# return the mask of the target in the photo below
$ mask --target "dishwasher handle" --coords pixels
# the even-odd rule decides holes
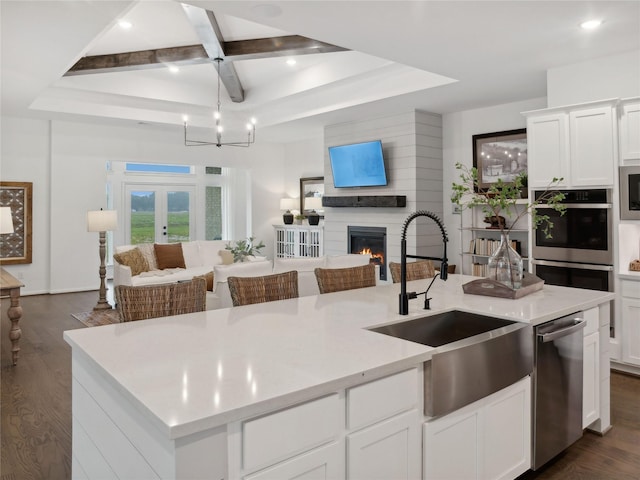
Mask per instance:
[[[574,324],[567,327],[540,334],[539,332],[537,335],[539,339],[542,343],[545,343],[553,341],[556,339],[566,336],[585,328],[587,322],[582,319],[575,319]]]

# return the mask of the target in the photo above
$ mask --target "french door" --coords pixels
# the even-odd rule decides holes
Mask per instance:
[[[126,230],[125,235],[129,244],[152,243],[172,243],[188,241],[195,237],[194,207],[195,187],[180,185],[165,185],[127,184],[125,191]]]

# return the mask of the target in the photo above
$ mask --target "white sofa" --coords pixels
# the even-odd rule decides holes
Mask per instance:
[[[137,286],[155,285],[189,280],[196,276],[206,275],[213,271],[214,266],[233,262],[233,257],[230,251],[224,250],[229,241],[219,241],[203,241],[181,242],[182,252],[185,268],[170,268],[160,269],[158,266],[153,244],[147,243],[136,245],[123,245],[115,248],[115,253],[120,254],[137,248],[148,263],[149,270],[133,275],[131,267],[119,263],[114,254],[114,286],[122,285]],[[217,308],[217,299],[213,291],[207,291],[207,309]]]

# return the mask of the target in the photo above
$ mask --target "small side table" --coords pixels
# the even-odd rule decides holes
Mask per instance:
[[[10,296],[10,305],[8,311],[8,316],[11,322],[11,328],[9,334],[12,346],[12,364],[16,366],[20,348],[18,343],[22,333],[19,324],[23,310],[19,303],[20,291],[24,284],[0,267],[0,297]]]

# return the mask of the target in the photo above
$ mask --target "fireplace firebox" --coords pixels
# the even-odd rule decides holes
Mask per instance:
[[[387,280],[386,255],[386,227],[348,226],[348,252],[355,254],[369,254],[371,258],[370,262],[379,265],[379,276],[380,280]]]

